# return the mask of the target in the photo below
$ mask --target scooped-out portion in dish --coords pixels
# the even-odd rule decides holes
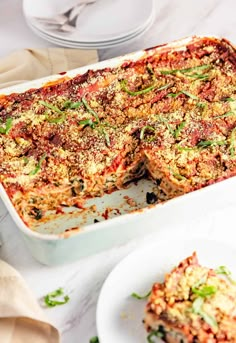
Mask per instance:
[[[159,202],[184,194],[236,175],[236,53],[234,47],[224,39],[194,37],[188,44],[177,47],[165,46],[149,49],[138,61],[127,61],[118,67],[99,70],[89,70],[85,75],[78,75],[71,79],[65,78],[37,89],[32,89],[20,94],[3,95],[0,99],[0,180],[18,213],[25,223],[31,228],[51,215],[61,216],[66,207],[73,206],[82,209],[86,200],[124,188],[129,182],[142,178],[151,178],[157,188],[155,199]]]
[[[146,306],[145,326],[148,332],[148,342],[155,342],[157,337],[165,342],[172,343],[219,343],[221,342],[236,343],[236,282],[232,279],[230,271],[224,266],[220,266],[216,269],[211,269],[200,265],[195,251],[193,255],[185,259],[166,276],[164,282],[154,284]]]

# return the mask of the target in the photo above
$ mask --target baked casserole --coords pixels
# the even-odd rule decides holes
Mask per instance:
[[[162,48],[153,48],[137,61],[126,61],[120,67],[91,71],[73,78],[66,77],[60,80],[26,92],[0,96],[0,180],[19,215],[29,227],[44,220],[47,213],[61,213],[62,206],[75,206],[81,208],[86,199],[99,196],[124,187],[128,182],[145,177],[152,178],[157,188],[157,200],[161,202],[236,175],[236,55],[234,47],[225,39],[195,37],[192,42],[180,49]]]

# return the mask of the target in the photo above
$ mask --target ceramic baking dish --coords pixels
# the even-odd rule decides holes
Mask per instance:
[[[0,185],[0,196],[23,236],[26,244],[34,257],[43,264],[51,265],[64,263],[93,254],[108,248],[119,245],[131,239],[166,228],[175,226],[198,217],[198,214],[214,212],[235,202],[234,191],[236,184],[236,177],[227,180],[159,204],[148,206],[146,200],[146,193],[153,190],[153,182],[149,180],[141,180],[137,183],[132,183],[129,187],[98,198],[89,199],[86,204],[90,210],[95,204],[97,210],[85,212],[82,217],[75,209],[69,208],[67,213],[63,216],[56,218],[34,230],[29,229],[24,223],[16,211],[2,185]],[[151,55],[158,52],[173,50],[183,50],[188,43],[197,41],[199,37],[192,37],[168,44],[137,52],[70,71],[65,74],[70,77],[84,73],[89,69],[97,70],[107,67],[116,67],[127,61],[134,61]],[[38,88],[51,81],[59,79],[62,75],[56,75],[1,90],[0,94],[20,93],[32,88]],[[134,200],[135,206],[130,200]]]

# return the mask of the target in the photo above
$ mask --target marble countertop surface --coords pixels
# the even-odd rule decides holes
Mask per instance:
[[[38,299],[47,293],[63,286],[70,295],[71,299],[69,303],[63,306],[46,309],[46,314],[62,333],[62,343],[88,343],[90,338],[96,335],[96,304],[101,287],[108,274],[119,261],[136,247],[154,240],[168,239],[170,234],[167,228],[163,229],[159,228],[157,234],[132,241],[126,244],[64,266],[48,267],[40,264],[32,258],[26,248],[17,228],[0,199],[0,258],[9,263],[21,273],[37,298]],[[151,29],[140,39],[132,43],[112,49],[99,50],[100,61],[130,52],[194,34],[223,36],[236,43],[236,31],[234,31],[236,22],[235,12],[236,8],[236,2],[232,0],[223,1],[219,0],[163,0],[157,2],[156,19]],[[0,25],[0,57],[5,56],[15,50],[26,48],[52,47],[54,45],[37,37],[27,26],[23,17],[20,0],[1,0],[0,5],[1,20]],[[236,236],[234,228],[236,200],[233,200],[209,214],[205,213],[194,213],[191,220],[184,220],[181,226],[176,227],[175,234],[181,237],[203,237],[233,242]]]

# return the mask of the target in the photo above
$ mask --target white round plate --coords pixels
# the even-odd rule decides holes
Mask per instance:
[[[76,42],[60,39],[55,38],[43,32],[33,25],[29,18],[25,18],[28,25],[34,33],[35,33],[42,38],[47,40],[55,44],[65,47],[73,48],[90,49],[102,49],[114,47],[125,43],[131,40],[134,41],[134,40],[139,38],[148,31],[151,27],[153,23],[155,18],[154,12],[146,26],[134,34],[130,35],[127,37],[113,41],[102,43],[86,43]]]
[[[154,10],[154,0],[146,0],[144,5],[143,0],[121,0],[117,1],[111,0],[98,0],[94,3],[86,6],[77,19],[77,30],[69,35],[61,34],[58,32],[53,32],[47,29],[35,19],[34,22],[34,26],[36,26],[46,33],[56,38],[66,40],[67,38],[76,42],[78,41],[83,43],[90,42],[104,42],[112,40],[120,39],[133,34],[136,32],[148,21]],[[27,18],[27,6],[24,6],[24,13]]]
[[[100,294],[97,307],[97,330],[100,343],[145,343],[147,335],[142,323],[146,301],[132,298],[131,295],[134,291],[139,294],[146,294],[155,282],[162,282],[164,279],[164,275],[168,272],[181,261],[196,251],[199,259],[200,264],[210,267],[215,268],[221,265],[226,265],[236,276],[236,248],[226,244],[214,241],[200,240],[178,240],[164,241],[149,245],[135,251],[129,255],[116,266],[105,281]]]
[[[34,27],[34,29],[40,32],[46,37],[48,37],[55,40],[72,43],[72,44],[93,45],[103,45],[116,43],[127,40],[135,36],[136,36],[147,28],[154,19],[155,17],[155,11],[153,11],[153,12],[147,21],[137,30],[133,33],[124,37],[116,39],[106,40],[107,41],[93,42],[92,41],[86,42],[81,42],[77,40],[70,39],[71,35],[67,33],[63,33],[63,37],[59,38],[55,37],[52,30],[45,32],[46,31],[38,26],[40,25],[35,24],[35,20],[34,19],[30,17],[25,17],[26,21],[31,28]]]

